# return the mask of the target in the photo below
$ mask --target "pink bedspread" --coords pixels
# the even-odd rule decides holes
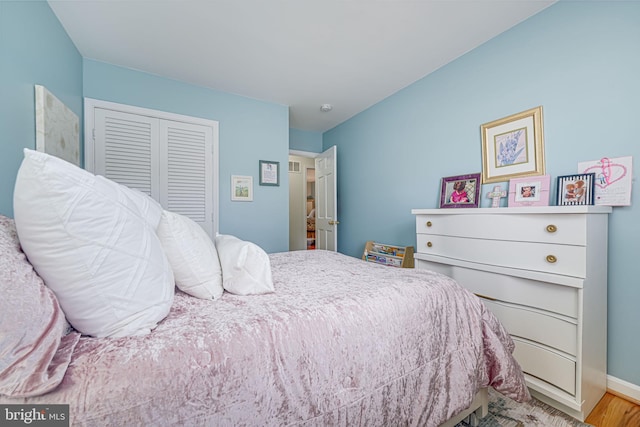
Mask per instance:
[[[62,384],[54,391],[34,399],[0,399],[4,403],[70,403],[72,425],[149,426],[176,425],[211,426],[372,426],[417,425],[436,426],[467,407],[478,389],[490,385],[507,396],[523,401],[529,397],[520,368],[511,355],[513,343],[500,324],[478,299],[445,276],[426,271],[379,266],[336,253],[316,251],[270,254],[276,293],[243,297],[226,294],[218,301],[203,301],[178,292],[169,316],[148,336],[116,339],[81,338]]]

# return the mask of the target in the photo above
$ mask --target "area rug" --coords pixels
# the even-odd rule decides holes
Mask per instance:
[[[480,421],[479,426],[482,427],[589,427],[590,425],[581,422],[558,410],[534,398],[530,401],[525,403],[519,403],[505,397],[489,388],[489,414]],[[466,427],[469,425],[463,422],[455,427]]]

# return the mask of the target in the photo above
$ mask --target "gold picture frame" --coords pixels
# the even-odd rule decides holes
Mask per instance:
[[[507,181],[513,178],[541,175],[545,175],[542,105],[498,120],[481,125],[482,143],[482,184]]]

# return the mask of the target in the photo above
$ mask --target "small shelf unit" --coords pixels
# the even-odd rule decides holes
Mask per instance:
[[[414,268],[414,246],[401,246],[385,244],[372,241],[368,241],[365,246],[362,258],[365,261],[390,266],[402,268]]]

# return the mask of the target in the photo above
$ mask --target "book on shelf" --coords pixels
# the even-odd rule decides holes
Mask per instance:
[[[375,253],[368,253],[366,258],[367,261],[372,262],[393,266],[400,267],[402,263],[402,260],[399,256],[398,258],[391,256],[387,255],[383,255]]]
[[[413,257],[414,249],[411,245],[407,247],[392,245],[370,241],[366,243],[362,259],[369,262],[374,262],[380,264],[397,267],[404,267],[411,268],[414,266]]]
[[[404,257],[405,251],[404,247],[400,247],[375,243],[374,243],[370,251],[373,252],[400,257]]]

